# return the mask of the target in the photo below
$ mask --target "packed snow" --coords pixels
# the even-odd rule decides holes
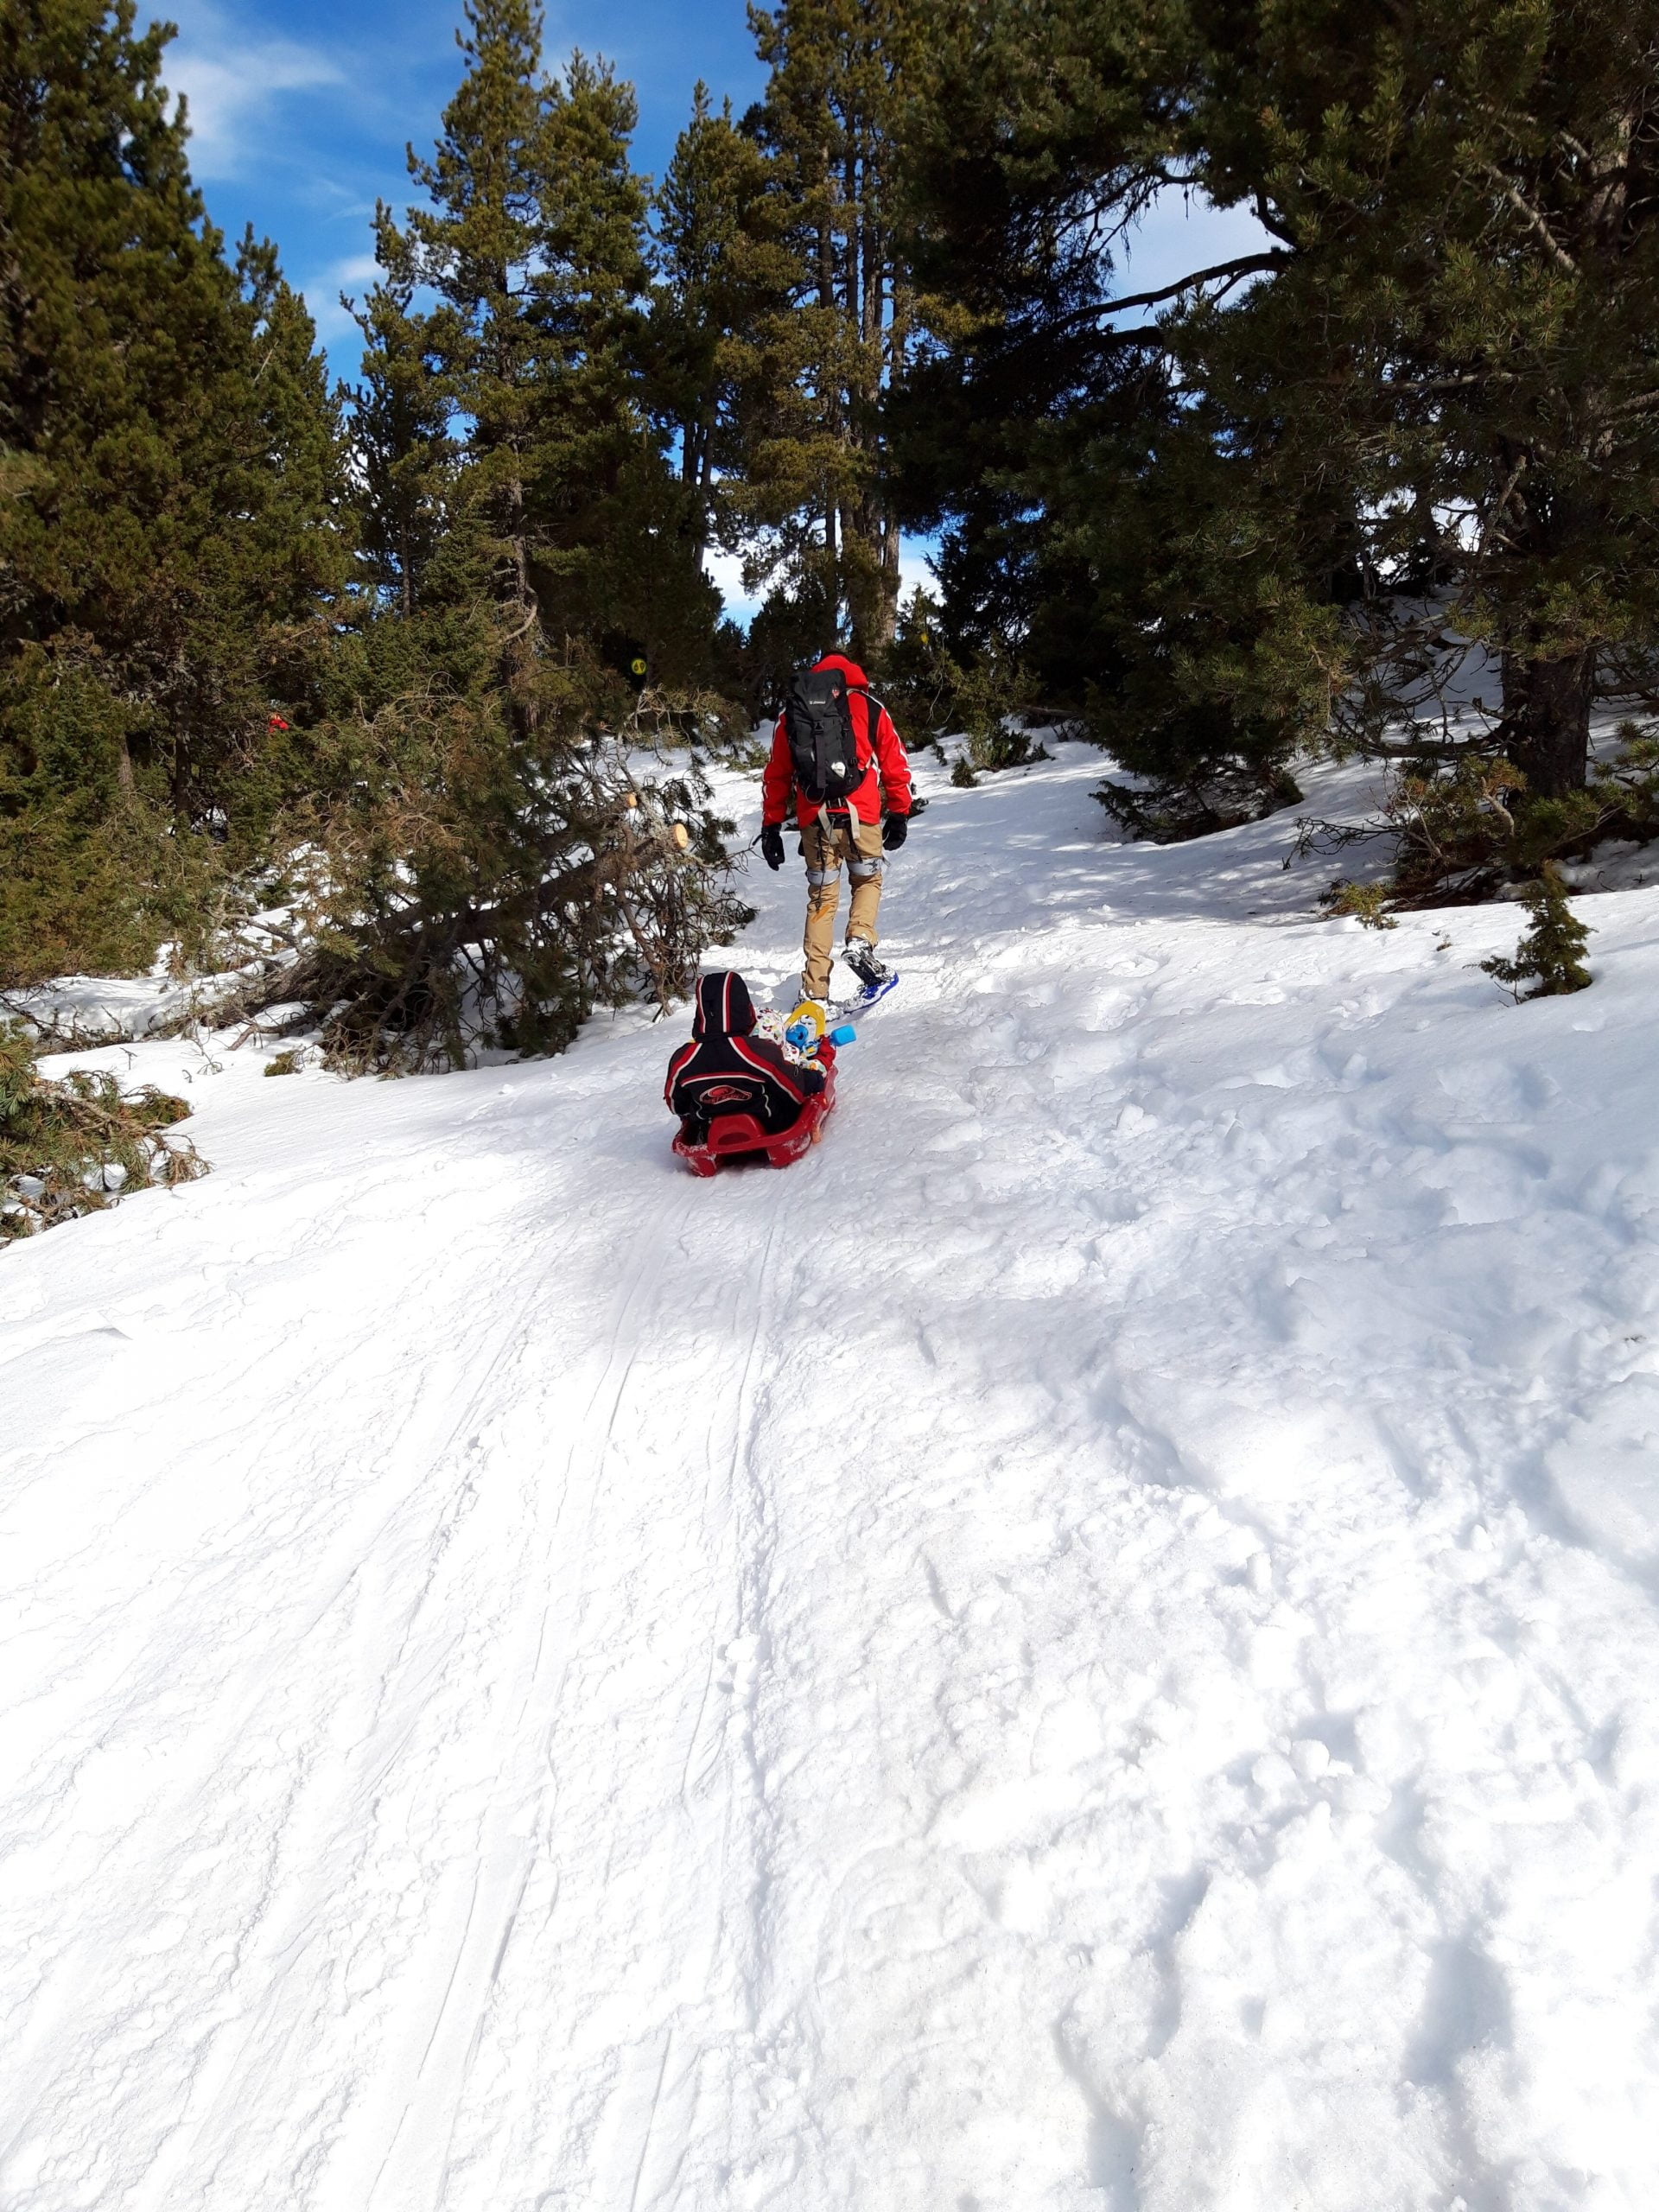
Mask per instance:
[[[1315,918],[1328,861],[1286,868],[1287,817],[1167,850],[1115,843],[1091,796],[1099,756],[1064,746],[1051,762],[961,791],[926,767],[931,805],[893,868],[883,925],[903,982],[848,1050],[827,1138],[801,1166],[692,1180],[671,1160],[660,1076],[681,1025],[599,1021],[564,1058],[385,1084],[262,1076],[270,1045],[217,1052],[175,1039],[80,1057],[188,1094],[212,1177],[36,1238],[0,1257],[1,2202],[15,2212],[1620,2212],[1659,2202],[1659,891],[1590,899],[1592,991],[1516,1007],[1477,967],[1519,934],[1514,905],[1406,917],[1386,934]],[[793,856],[729,960],[786,1000],[804,893]]]

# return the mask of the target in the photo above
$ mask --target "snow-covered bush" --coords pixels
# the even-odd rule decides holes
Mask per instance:
[[[166,1137],[161,1133],[188,1116],[185,1103],[149,1086],[127,1097],[111,1076],[77,1071],[58,1081],[47,1080],[37,1072],[35,1040],[22,1024],[0,1024],[0,1243],[105,1208],[131,1191],[156,1183],[173,1185],[203,1175],[207,1167],[188,1139]]]
[[[715,702],[701,694],[650,690],[635,698],[580,659],[556,669],[539,663],[523,715],[514,719],[459,653],[443,683],[401,686],[371,711],[341,715],[314,797],[284,814],[272,840],[288,856],[262,897],[286,911],[292,959],[258,969],[216,1018],[248,1022],[277,1002],[310,1008],[329,1065],[345,1074],[467,1065],[482,1051],[558,1051],[594,1009],[642,1000],[664,1006],[687,992],[706,945],[727,941],[749,914],[734,894],[729,823],[712,811],[710,784],[686,741],[689,730],[706,738]]]

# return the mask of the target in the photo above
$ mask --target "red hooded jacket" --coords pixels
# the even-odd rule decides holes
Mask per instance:
[[[912,782],[906,754],[887,710],[870,700],[865,672],[844,656],[831,653],[815,664],[817,669],[837,669],[845,675],[850,690],[849,708],[859,759],[866,764],[866,774],[849,801],[864,823],[878,822],[883,810],[902,815],[911,811]],[[795,799],[798,822],[803,827],[817,816],[821,808],[797,791],[784,718],[780,716],[775,728],[772,747],[763,782],[763,825],[781,825],[786,821],[791,794]],[[874,732],[871,728],[873,705],[876,707]]]

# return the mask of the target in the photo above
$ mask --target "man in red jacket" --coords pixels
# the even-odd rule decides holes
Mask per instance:
[[[843,861],[852,882],[844,957],[866,986],[884,982],[889,972],[876,955],[877,922],[886,855],[905,842],[912,797],[909,763],[887,709],[871,699],[863,671],[844,656],[830,653],[816,664],[813,673],[837,670],[847,678],[849,708],[862,779],[843,798],[820,803],[798,788],[784,715],[778,721],[763,785],[762,856],[774,872],[784,864],[784,829],[792,798],[807,870],[808,905],[804,942],[803,995],[822,1002],[828,999]]]

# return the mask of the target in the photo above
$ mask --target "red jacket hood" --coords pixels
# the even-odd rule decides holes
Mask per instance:
[[[843,673],[850,687],[868,691],[868,680],[864,671],[847,657],[837,652],[825,656],[814,664],[815,670],[837,670]]]

